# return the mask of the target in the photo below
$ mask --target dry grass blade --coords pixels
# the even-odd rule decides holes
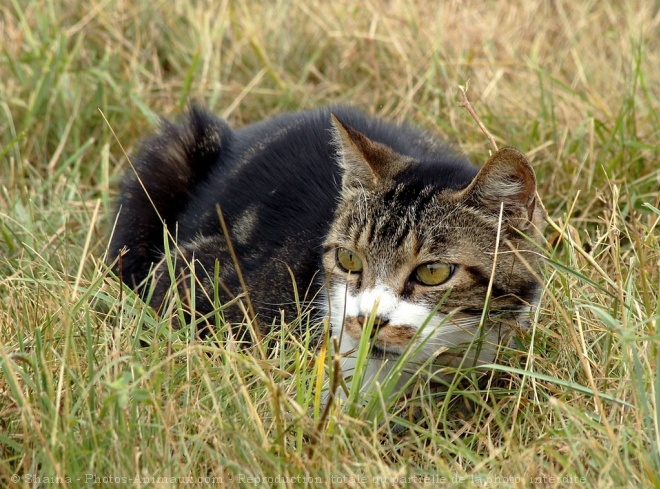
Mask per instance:
[[[464,107],[474,119],[478,126],[487,138],[493,149],[496,153],[498,149],[495,139],[482,122],[475,110],[473,108],[468,98],[467,94],[468,86],[468,82],[466,82],[465,85],[460,85],[458,86],[460,93],[461,91],[462,100],[459,104],[459,106]]]
[[[67,2],[9,2],[0,6],[0,366],[0,487],[109,483],[119,485],[138,475],[143,486],[165,477],[168,485],[303,485],[327,487],[342,482],[358,487],[421,487],[430,483],[517,486],[660,487],[660,336],[660,246],[659,221],[660,50],[656,49],[660,18],[656,3],[645,0],[614,2],[478,2],[389,1],[385,2],[268,2],[100,1],[92,5],[75,0]],[[406,120],[446,136],[477,161],[484,161],[483,132],[496,152],[496,140],[487,127],[513,147],[529,148],[550,224],[545,291],[531,329],[502,351],[506,361],[484,386],[473,369],[460,372],[466,379],[439,402],[422,386],[403,408],[374,415],[381,407],[338,409],[335,403],[320,404],[319,386],[341,389],[336,360],[327,353],[322,366],[304,341],[288,342],[285,329],[263,339],[277,346],[270,354],[245,355],[232,341],[201,341],[188,330],[175,328],[107,274],[103,263],[121,174],[130,167],[129,153],[153,128],[157,114],[172,115],[190,99],[204,101],[236,127],[282,112],[345,102],[398,121]],[[461,104],[456,103],[455,86],[466,79],[479,96],[479,117],[461,86]],[[216,338],[232,337],[220,324]],[[246,295],[246,316],[255,317]],[[172,301],[172,317],[182,312]]]

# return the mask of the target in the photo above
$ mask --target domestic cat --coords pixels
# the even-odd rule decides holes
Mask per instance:
[[[409,126],[392,124],[345,106],[285,114],[235,130],[202,108],[193,105],[179,125],[164,121],[159,132],[144,142],[123,182],[109,256],[115,272],[145,296],[153,279],[151,303],[157,310],[177,288],[192,316],[213,322],[217,310],[233,331],[242,332],[251,318],[263,334],[284,322],[298,321],[301,305],[311,311],[312,321],[302,321],[299,327],[316,326],[321,337],[320,317],[328,316],[342,357],[344,377],[350,378],[355,367],[358,346],[368,328],[370,349],[362,389],[368,390],[374,381],[382,381],[398,358],[406,352],[406,368],[397,385],[402,386],[424,362],[432,369],[493,361],[499,344],[515,330],[538,299],[540,254],[536,251],[543,211],[536,199],[536,176],[525,156],[511,147],[497,151],[480,170],[436,136]],[[178,287],[173,287],[167,264],[163,224],[167,226]]]

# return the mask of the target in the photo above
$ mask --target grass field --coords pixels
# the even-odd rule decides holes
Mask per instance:
[[[307,2],[302,0],[165,2],[138,0],[11,0],[0,5],[0,487],[79,487],[96,483],[150,487],[195,487],[209,481],[219,487],[288,486],[415,487],[452,484],[464,487],[660,487],[660,206],[660,17],[657,1],[423,1]],[[479,163],[489,154],[487,140],[459,102],[457,86],[468,82],[471,102],[500,145],[514,145],[529,155],[539,179],[539,192],[548,211],[546,286],[532,329],[506,363],[492,371],[492,382],[452,390],[443,401],[419,398],[414,423],[406,410],[375,404],[323,413],[318,386],[326,360],[295,344],[267,355],[194,339],[189,329],[174,330],[110,276],[104,263],[120,176],[128,167],[127,156],[163,115],[176,116],[192,98],[204,102],[237,126],[285,111],[343,101],[396,121],[406,119],[445,136]]]

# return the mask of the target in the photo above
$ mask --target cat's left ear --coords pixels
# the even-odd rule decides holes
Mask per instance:
[[[461,191],[461,195],[465,202],[477,205],[488,210],[493,214],[499,216],[501,208],[503,212],[503,219],[522,231],[528,228],[530,224],[540,225],[544,215],[543,209],[536,197],[536,177],[532,167],[524,154],[514,148],[506,147],[499,150],[491,156],[468,187]]]
[[[332,121],[333,141],[337,149],[338,161],[343,171],[342,184],[344,188],[354,188],[375,189],[385,181],[392,179],[409,165],[408,159],[387,146],[372,140],[360,132],[340,121],[335,114],[331,114]]]

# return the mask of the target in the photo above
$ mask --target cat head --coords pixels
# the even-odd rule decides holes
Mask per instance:
[[[539,256],[536,244],[544,213],[537,200],[535,174],[526,157],[516,149],[504,148],[495,153],[472,179],[459,186],[447,184],[442,163],[438,161],[436,174],[432,176],[416,161],[372,140],[333,117],[333,130],[338,162],[343,170],[340,200],[332,226],[326,240],[323,260],[333,335],[340,339],[340,353],[350,359],[368,329],[374,368],[396,360],[405,350],[418,345],[410,369],[431,359],[434,365],[459,365],[466,358],[471,362],[491,362],[504,333],[514,328],[519,316],[537,301]],[[484,344],[474,345],[477,334]],[[350,374],[350,362],[344,374]]]

